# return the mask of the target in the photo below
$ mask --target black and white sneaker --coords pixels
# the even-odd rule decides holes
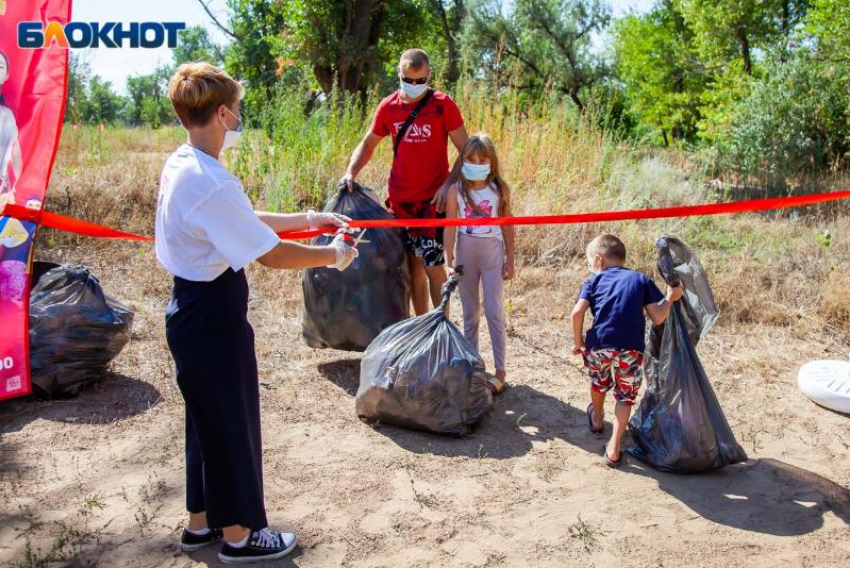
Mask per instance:
[[[252,532],[246,545],[237,549],[225,541],[219,554],[219,561],[226,563],[245,563],[272,560],[282,558],[294,550],[297,544],[297,538],[295,534],[273,531],[266,528]]]
[[[184,552],[189,552],[197,550],[211,544],[219,542],[223,537],[222,529],[210,529],[205,535],[199,535],[184,529],[181,539],[181,547]]]

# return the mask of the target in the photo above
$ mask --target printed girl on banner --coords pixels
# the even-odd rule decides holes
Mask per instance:
[[[7,300],[18,305],[23,304],[29,274],[28,270],[31,248],[28,244],[32,237],[36,224],[29,222],[23,222],[11,217],[0,217],[0,300]]]
[[[507,386],[505,360],[506,338],[503,299],[504,281],[514,277],[514,226],[479,226],[471,225],[446,228],[444,245],[448,270],[452,271],[456,265],[464,267],[459,286],[463,311],[465,337],[478,349],[480,302],[479,289],[483,287],[485,313],[493,349],[496,373],[488,383],[494,394],[500,393]],[[493,141],[487,134],[479,133],[469,138],[460,153],[462,160],[461,179],[449,192],[447,203],[447,218],[475,219],[511,216],[511,201],[509,187],[500,175],[499,162]]]
[[[15,183],[19,179],[22,168],[22,155],[18,137],[18,130],[16,121],[13,112],[6,106],[2,93],[2,88],[9,76],[9,58],[0,50],[0,211],[8,204],[13,204],[15,200]]]
[[[7,217],[0,217],[0,297],[19,305],[23,300],[26,288],[30,249],[27,245],[31,237],[31,231],[18,219]],[[6,106],[2,93],[2,88],[9,76],[9,58],[0,50],[0,211],[8,204],[13,204],[15,200],[14,186],[21,173],[22,165],[22,157],[18,137],[18,130],[15,118],[11,110]]]

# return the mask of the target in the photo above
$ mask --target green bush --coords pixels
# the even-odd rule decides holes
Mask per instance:
[[[750,93],[740,103],[726,135],[718,141],[721,168],[730,169],[743,177],[771,188],[782,188],[801,183],[818,172],[839,166],[849,151],[850,122],[845,111],[850,105],[850,95],[840,82],[835,81],[828,69],[818,66],[813,52],[807,49],[800,49],[785,62],[775,59],[767,62],[765,71],[760,78],[752,83]]]

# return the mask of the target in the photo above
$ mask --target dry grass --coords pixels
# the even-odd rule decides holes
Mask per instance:
[[[599,225],[522,227],[517,238],[521,266],[582,267],[585,243],[602,229],[617,232],[629,246],[631,266],[655,276],[653,242],[662,234],[676,234],[698,251],[711,275],[725,316],[734,321],[794,325],[832,325],[850,331],[844,290],[850,247],[846,229],[850,206],[837,204],[759,215],[656,220]],[[698,169],[681,154],[663,154],[619,142],[564,106],[543,104],[522,111],[514,99],[493,102],[472,85],[462,87],[457,96],[468,123],[492,134],[501,150],[504,174],[513,187],[516,214],[544,214],[677,205],[711,201],[719,197],[701,181]],[[184,137],[180,129],[99,131],[93,127],[65,132],[50,190],[49,206],[52,210],[136,232],[151,234],[159,175],[163,159]],[[258,130],[250,133],[240,151],[228,158],[231,167],[242,177],[257,207],[285,211],[322,203],[343,171],[350,152],[366,128],[367,115],[346,108],[308,119],[284,100],[280,102],[279,130],[271,138]],[[365,184],[383,189],[392,153],[385,142],[360,177]],[[44,250],[84,245],[94,250],[104,244],[43,231]]]

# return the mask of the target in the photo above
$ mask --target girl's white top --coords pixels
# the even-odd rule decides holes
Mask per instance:
[[[0,186],[9,185],[9,178],[8,174],[11,164],[14,145],[17,141],[18,137],[18,130],[15,118],[11,110],[4,106],[0,105],[0,181]]]
[[[214,280],[229,268],[238,271],[275,247],[280,241],[276,233],[257,216],[239,180],[216,159],[185,143],[168,158],[162,174],[156,213],[155,240],[156,256],[161,265],[172,274],[187,280],[206,282]]]
[[[458,186],[458,217],[466,218],[498,217],[499,213],[500,197],[495,185],[491,183],[481,189],[470,189],[470,196],[478,208],[478,212],[466,201],[462,192]],[[477,237],[503,238],[501,226],[461,226],[457,228],[459,234]]]

